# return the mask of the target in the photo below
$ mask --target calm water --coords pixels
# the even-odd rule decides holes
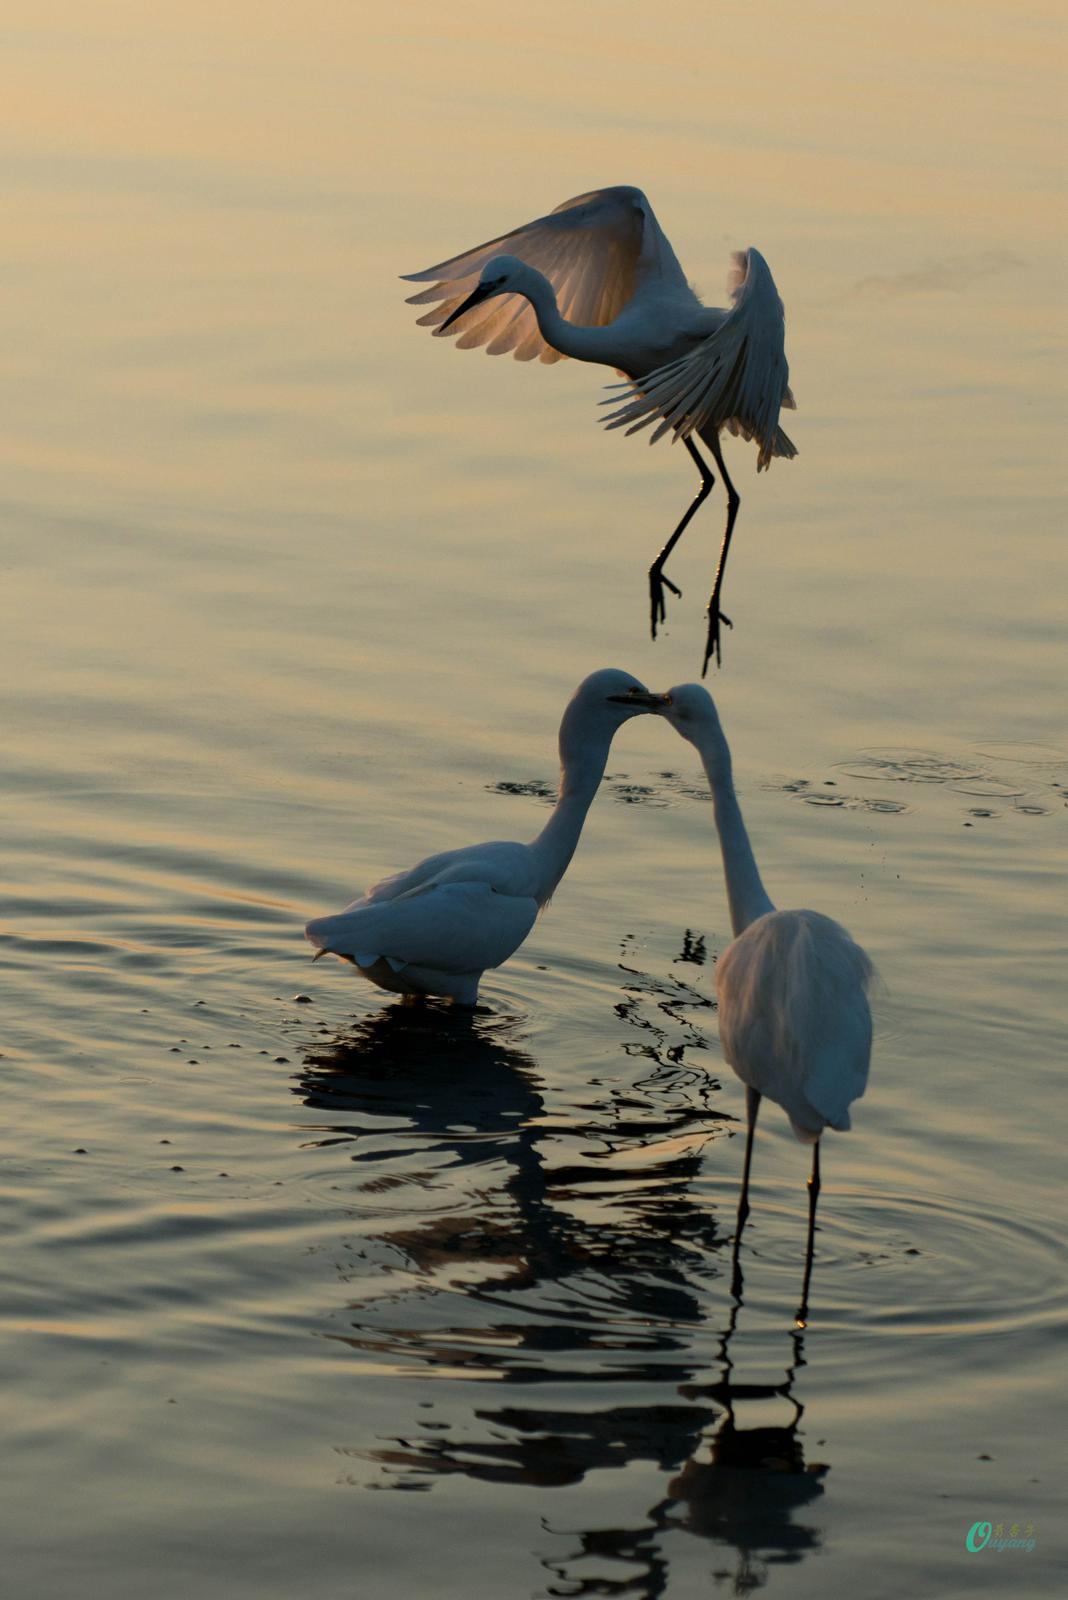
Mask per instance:
[[[31,1596],[569,1596],[1050,1594],[1062,1555],[1058,1338],[1066,1312],[1060,1200],[1065,837],[1064,560],[1055,463],[1062,455],[1058,80],[1053,5],[794,6],[542,7],[537,24],[477,0],[449,18],[423,3],[359,19],[332,5],[148,8],[12,4],[4,14],[1,485],[4,572],[3,1115],[4,1561],[12,1594]],[[682,453],[598,433],[599,373],[460,356],[414,327],[395,277],[605,182],[640,183],[705,297],[718,304],[730,248],[759,244],[786,298],[800,458],[756,479],[751,447],[729,453],[744,500],[724,601],[735,622],[716,689],[756,847],[773,898],[836,914],[870,950],[882,974],[872,1085],[850,1137],[827,1140],[810,1326],[797,1332],[807,1158],[773,1110],[761,1122],[741,1307],[728,1291],[744,1097],[718,1050],[711,966],[730,936],[705,787],[689,750],[652,718],[623,729],[573,870],[524,950],[485,984],[482,1014],[400,1007],[305,953],[301,923],[431,849],[542,826],[562,703],[592,667],[620,664],[658,688],[695,675],[722,502],[704,509],[670,569],[685,592],[655,647],[645,636],[644,568],[694,487]],[[980,1518],[1035,1537],[1034,1551],[967,1554],[964,1534]]]

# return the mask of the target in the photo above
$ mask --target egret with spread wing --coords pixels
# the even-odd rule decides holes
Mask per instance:
[[[720,1035],[726,1060],[747,1088],[747,1139],[735,1247],[736,1284],[740,1284],[738,1257],[742,1228],[749,1210],[748,1191],[754,1132],[762,1095],[766,1095],[784,1108],[797,1139],[814,1147],[809,1183],[809,1246],[799,1322],[805,1323],[817,1199],[820,1185],[819,1140],[825,1127],[848,1131],[850,1103],[864,1093],[869,1073],[872,1027],[867,991],[873,970],[869,957],[838,922],[813,910],[776,910],[764,888],[734,789],[730,753],[713,700],[699,684],[680,686],[648,700],[699,752],[711,787],[734,939],[716,963]]]
[[[776,456],[791,458],[798,452],[778,423],[780,407],[794,408],[784,347],[784,311],[768,266],[756,249],[734,255],[728,286],[733,305],[727,310],[704,307],[688,282],[642,191],[621,185],[591,192],[563,203],[550,214],[406,278],[431,284],[409,300],[434,307],[418,319],[440,336],[456,329],[458,348],[485,346],[490,355],[511,351],[516,359],[552,362],[567,356],[612,367],[627,377],[626,398],[615,397],[606,424],[633,432],[656,420],[651,442],[669,432],[683,442],[700,473],[700,489],[649,570],[652,633],[665,616],[664,588],[681,593],[664,574],[664,563],[716,479],[696,446],[699,438],[717,464],[727,495],[727,520],[710,600],[703,675],[712,656],[721,661],[720,623],[732,624],[719,608],[726,561],[740,500],[724,463],[718,436],[723,429],[758,442],[758,471]]]
[[[507,961],[529,935],[539,912],[548,904],[575,851],[587,812],[602,779],[614,733],[632,716],[651,710],[649,693],[630,673],[604,668],[583,680],[565,710],[558,737],[562,772],[558,801],[545,827],[533,843],[491,842],[435,854],[409,870],[382,881],[339,913],[309,922],[305,933],[320,955],[333,953],[352,963],[360,975],[382,988],[407,995],[444,995],[463,1005],[475,1006],[482,973]]]

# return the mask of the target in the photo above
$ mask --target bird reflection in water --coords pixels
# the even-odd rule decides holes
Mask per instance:
[[[687,1067],[685,1051],[707,1047],[691,1010],[708,1002],[687,984],[644,975],[628,956],[618,1016],[640,1034],[621,1043],[644,1074],[626,1084],[593,1078],[581,1101],[549,1112],[534,1061],[523,1047],[523,1019],[498,1013],[466,1015],[434,1002],[395,1005],[356,1025],[348,1036],[308,1055],[294,1091],[328,1117],[313,1129],[316,1145],[353,1145],[355,1221],[367,1207],[369,1237],[405,1259],[407,1278],[393,1271],[350,1307],[351,1325],[334,1337],[390,1374],[419,1379],[422,1397],[433,1379],[496,1379],[495,1403],[456,1413],[454,1384],[429,1416],[407,1421],[392,1440],[339,1446],[339,1453],[376,1467],[375,1487],[425,1490],[444,1475],[535,1489],[578,1485],[592,1471],[644,1463],[668,1480],[666,1494],[626,1526],[583,1530],[545,1526],[568,1553],[536,1552],[567,1594],[666,1594],[670,1548],[682,1531],[724,1542],[739,1551],[734,1593],[760,1586],[760,1562],[797,1560],[819,1540],[791,1514],[821,1492],[817,1474],[803,1465],[793,1380],[802,1362],[799,1333],[783,1381],[763,1386],[734,1383],[729,1351],[742,1302],[717,1340],[706,1321],[713,1283],[729,1273],[729,1235],[720,1232],[715,1209],[691,1194],[704,1145],[720,1124],[698,1089],[710,1080]],[[735,1404],[742,1399],[792,1405],[787,1425],[740,1428]],[[382,1202],[410,1183],[432,1191],[433,1209],[413,1204],[383,1215]]]
[[[720,1378],[716,1383],[684,1385],[679,1393],[696,1402],[716,1401],[724,1407],[721,1422],[710,1439],[709,1459],[691,1458],[668,1487],[667,1508],[685,1507],[682,1525],[693,1534],[719,1539],[735,1546],[741,1560],[732,1576],[732,1592],[743,1596],[764,1585],[767,1566],[795,1563],[820,1545],[819,1531],[794,1520],[794,1514],[823,1494],[821,1479],[829,1469],[825,1463],[805,1460],[800,1425],[804,1407],[793,1392],[797,1373],[804,1366],[803,1333],[796,1328],[789,1333],[791,1350],[783,1381],[773,1384],[742,1383],[736,1379],[730,1351],[743,1301],[735,1299],[720,1345]],[[792,1413],[784,1423],[765,1420],[764,1411],[779,1411],[785,1401]],[[739,1426],[738,1406],[759,1419],[755,1425]]]
[[[577,1548],[564,1557],[543,1560],[560,1585],[546,1592],[561,1595],[627,1595],[642,1600],[657,1600],[667,1593],[676,1536],[684,1533],[734,1548],[738,1556],[734,1569],[711,1567],[708,1576],[740,1597],[766,1586],[769,1567],[795,1564],[821,1546],[820,1530],[795,1520],[795,1516],[824,1493],[822,1478],[830,1468],[823,1462],[805,1462],[799,1424],[805,1408],[792,1392],[797,1373],[804,1364],[802,1332],[790,1332],[791,1354],[781,1383],[739,1383],[734,1377],[730,1348],[742,1303],[736,1300],[719,1348],[720,1377],[715,1382],[679,1385],[679,1394],[694,1404],[695,1414],[720,1420],[705,1444],[704,1425],[684,1464],[667,1485],[667,1492],[634,1527],[606,1527],[560,1535],[577,1541]],[[789,1420],[739,1427],[738,1408],[781,1411],[783,1401],[790,1407]]]
[[[660,1356],[685,1346],[685,1328],[702,1321],[701,1301],[685,1275],[687,1262],[722,1258],[724,1244],[714,1212],[695,1204],[687,1191],[718,1119],[691,1091],[686,1066],[666,1060],[627,1088],[594,1082],[585,1103],[548,1113],[532,1060],[516,1041],[523,1024],[501,1013],[466,1016],[434,1001],[390,1007],[358,1024],[349,1036],[308,1054],[294,1091],[331,1119],[313,1126],[313,1145],[351,1144],[359,1171],[353,1201],[373,1215],[373,1236],[405,1256],[411,1294],[424,1303],[410,1326],[381,1327],[381,1311],[405,1303],[390,1273],[387,1293],[352,1307],[363,1314],[344,1338],[356,1347],[402,1356],[438,1375],[442,1367],[476,1376],[481,1369],[526,1382],[546,1349],[555,1352],[553,1378],[615,1379],[589,1352],[625,1351],[649,1377],[660,1375]],[[415,1184],[436,1196],[433,1209],[413,1204],[384,1218],[378,1203],[385,1190]],[[426,1298],[441,1295],[451,1321],[428,1332]]]

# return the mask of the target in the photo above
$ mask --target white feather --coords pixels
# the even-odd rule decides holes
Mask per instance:
[[[531,931],[537,916],[537,900],[498,892],[486,881],[445,881],[437,880],[378,903],[368,900],[357,901],[340,913],[309,922],[306,935],[313,945],[356,960],[360,967],[371,967],[379,956],[396,972],[413,964],[449,974],[465,974],[499,966],[511,956]]]
[[[827,1124],[841,1132],[849,1129],[849,1105],[864,1093],[868,1077],[872,1035],[871,1015],[866,992],[873,968],[867,955],[835,920],[812,910],[772,910],[751,923],[720,957],[716,969],[720,1035],[725,1057],[740,1079],[780,1105],[786,1112],[796,1135],[804,1142],[814,1142]]]
[[[728,283],[734,306],[711,333],[686,354],[624,386],[632,397],[620,406],[617,396],[601,403],[616,406],[605,422],[609,429],[625,427],[629,435],[658,420],[651,443],[671,431],[676,439],[723,428],[759,442],[758,471],[767,467],[774,456],[794,457],[796,449],[778,425],[780,407],[796,408],[788,383],[789,371],[785,353],[785,313],[769,269],[760,252],[752,248],[746,253],[735,253]]]
[[[731,754],[713,701],[701,685],[689,684],[671,689],[661,712],[699,752],[709,780],[735,938],[716,963],[716,982],[720,1033],[725,1059],[743,1083],[783,1107],[799,1140],[814,1144],[825,1126],[848,1130],[850,1104],[865,1092],[873,1037],[867,991],[874,971],[869,957],[838,922],[816,911],[775,909],[763,884],[733,786]]]
[[[599,328],[613,322],[630,302],[640,278],[651,275],[686,289],[684,273],[643,192],[631,186],[615,186],[573,197],[548,214],[420,272],[403,275],[408,282],[430,282],[430,287],[410,297],[409,304],[436,304],[434,309],[418,319],[420,325],[436,328],[461,305],[475,287],[483,267],[495,256],[510,253],[541,272],[553,287],[561,315],[576,325]],[[516,358],[555,362],[565,357],[542,337],[532,307],[522,296],[511,293],[483,303],[464,317],[457,347],[467,349],[485,345],[490,355],[512,351]]]
[[[607,426],[634,432],[654,423],[651,443],[668,433],[683,441],[702,479],[699,497],[680,520],[648,572],[652,634],[666,617],[665,590],[680,591],[665,575],[664,564],[695,508],[716,481],[692,434],[712,453],[727,496],[727,521],[709,603],[704,671],[712,658],[721,659],[721,597],[728,550],[740,502],[724,461],[718,436],[724,430],[758,442],[758,471],[776,457],[793,458],[797,449],[778,424],[780,408],[794,406],[788,383],[783,307],[765,260],[755,248],[734,257],[727,284],[733,301],[729,311],[701,305],[642,191],[621,185],[578,196],[548,214],[408,278],[428,285],[411,296],[411,303],[433,307],[417,320],[440,337],[453,337],[458,347],[550,362],[568,357],[609,367],[627,379],[625,400],[613,393]]]
[[[531,844],[495,841],[434,854],[408,870],[386,878],[340,912],[309,921],[305,934],[319,954],[327,950],[354,964],[363,977],[382,988],[400,993],[446,995],[466,1005],[474,1005],[482,972],[505,962],[523,943],[560,880],[577,845],[586,814],[600,784],[613,735],[631,716],[652,709],[645,688],[627,673],[605,668],[582,681],[565,710],[558,735],[562,770],[561,794],[547,825]],[[631,697],[644,694],[644,705]]]

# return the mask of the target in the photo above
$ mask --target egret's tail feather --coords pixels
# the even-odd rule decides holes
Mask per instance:
[[[766,470],[772,458],[794,459],[798,453],[797,448],[782,428],[777,426],[770,451],[762,454],[758,457],[758,471]],[[738,417],[732,417],[725,425],[727,430],[734,436],[750,441],[756,436]]]
[[[728,428],[758,442],[758,468],[765,468],[776,454],[788,454],[780,445],[779,413],[788,395],[792,404],[784,342],[784,311],[769,269],[757,249],[736,254],[728,283],[734,305],[719,325],[690,351],[632,382],[630,396],[607,417],[607,428],[625,427],[628,434],[655,422],[651,443],[671,431],[677,441],[710,428]]]

